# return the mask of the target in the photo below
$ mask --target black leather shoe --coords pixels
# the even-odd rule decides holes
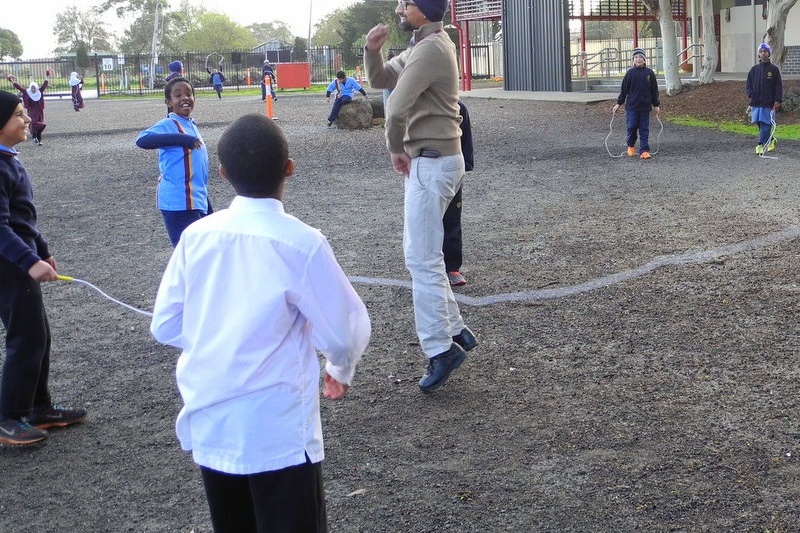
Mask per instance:
[[[450,374],[463,363],[467,355],[464,349],[454,342],[448,351],[442,353],[429,359],[428,366],[425,374],[419,382],[420,389],[425,392],[433,391],[443,385],[447,380]]]
[[[474,335],[470,329],[466,325],[458,335],[452,337],[453,341],[463,348],[465,351],[469,351],[476,347],[478,343]]]

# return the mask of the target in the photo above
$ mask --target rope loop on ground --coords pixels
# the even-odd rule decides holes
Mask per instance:
[[[605,145],[608,155],[613,158],[618,158],[623,157],[627,155],[626,150],[617,155],[612,154],[608,144],[609,139],[613,133],[613,127],[614,119],[617,113],[612,111],[612,116],[611,120],[609,124],[609,132],[605,138]],[[656,118],[660,126],[660,129],[656,141],[656,151],[650,151],[651,155],[655,155],[659,153],[660,149],[660,140],[664,130],[664,125],[660,118],[660,116],[657,112]]]

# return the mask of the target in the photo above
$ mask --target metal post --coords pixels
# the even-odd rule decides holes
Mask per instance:
[[[699,49],[699,45],[698,14],[696,9],[698,0],[690,0],[691,4],[690,14],[692,33],[692,71],[693,77],[698,77],[700,69],[700,57],[696,56]]]
[[[757,40],[756,27],[756,19],[757,13],[755,0],[751,0],[753,15],[753,43],[751,49],[753,51],[755,51],[759,45],[759,41]],[[759,62],[757,54],[756,53],[754,64]]]
[[[149,79],[148,88],[152,90],[154,87],[154,81],[156,66],[158,59],[159,35],[160,31],[159,24],[159,16],[162,6],[161,2],[157,2],[155,7],[153,35],[151,45],[151,59],[149,73]]]

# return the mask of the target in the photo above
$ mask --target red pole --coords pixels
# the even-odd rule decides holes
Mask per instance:
[[[462,89],[466,91],[471,91],[471,80],[472,76],[471,59],[471,45],[469,37],[469,21],[464,21],[464,27],[459,27],[460,39],[461,42],[463,71],[462,72]]]
[[[459,26],[456,19],[455,2],[450,1],[451,24],[457,29],[459,40],[459,57],[461,65],[461,77],[460,86],[462,90],[467,91],[471,90],[471,79],[472,75],[471,68],[471,56],[468,30],[466,31]],[[468,21],[466,23],[468,28]]]

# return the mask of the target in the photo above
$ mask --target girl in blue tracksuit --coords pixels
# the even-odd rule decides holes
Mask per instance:
[[[173,246],[177,244],[181,234],[188,225],[213,211],[208,199],[207,186],[209,174],[209,164],[207,148],[191,116],[195,103],[194,90],[190,82],[184,78],[179,77],[172,80],[165,86],[165,102],[170,112],[166,118],[140,133],[136,141],[137,146],[146,149],[158,149],[160,174],[158,186],[158,206],[161,211],[168,234]]]
[[[660,108],[659,91],[655,73],[646,66],[644,51],[640,47],[633,50],[633,60],[634,66],[627,71],[623,79],[620,94],[613,109],[614,114],[624,103],[626,110],[627,138],[627,155],[631,157],[636,155],[635,146],[637,138],[637,132],[640,139],[640,159],[651,159],[649,143],[649,127],[650,113],[654,110],[658,115]]]

